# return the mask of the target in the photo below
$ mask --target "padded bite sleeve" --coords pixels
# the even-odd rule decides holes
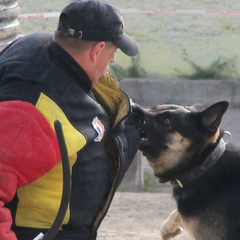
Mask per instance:
[[[16,193],[17,188],[28,184],[34,181],[52,169],[61,159],[59,147],[56,135],[46,118],[31,103],[20,101],[8,101],[0,103],[0,240],[15,240],[17,239],[15,235],[11,230],[12,220],[10,210],[4,207],[5,203],[11,201]]]

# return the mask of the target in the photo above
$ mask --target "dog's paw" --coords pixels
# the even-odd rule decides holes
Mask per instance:
[[[169,217],[162,223],[161,227],[161,231],[162,239],[165,240],[171,239],[178,235],[183,231],[182,225],[182,219],[178,211],[176,210],[174,210],[174,211],[170,213]]]

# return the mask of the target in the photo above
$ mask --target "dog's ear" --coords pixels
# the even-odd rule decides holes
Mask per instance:
[[[217,131],[218,127],[219,127],[223,116],[227,109],[229,105],[229,102],[227,101],[222,101],[217,103],[216,103],[207,108],[200,113],[201,120],[202,126],[205,129],[211,132],[213,132]]]

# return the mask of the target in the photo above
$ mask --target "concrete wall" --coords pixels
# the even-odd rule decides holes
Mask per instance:
[[[142,105],[147,106],[151,106],[156,104],[171,103],[187,105],[198,103],[205,105],[210,105],[218,101],[226,100],[230,102],[230,108],[240,108],[240,81],[228,80],[193,80],[171,79],[125,79],[120,82],[120,86],[125,90],[134,101]]]
[[[124,79],[119,83],[123,90],[127,92],[133,101],[144,106],[149,107],[157,104],[172,103],[182,105],[191,105],[196,103],[200,103],[204,106],[209,106],[214,103],[219,101],[226,100],[230,102],[230,106],[223,119],[222,125],[224,129],[232,132],[233,141],[240,145],[240,81],[226,80],[193,80],[171,79]]]

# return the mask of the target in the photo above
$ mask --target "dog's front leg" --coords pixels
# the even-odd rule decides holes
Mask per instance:
[[[166,220],[162,223],[161,227],[161,231],[162,239],[165,240],[171,239],[178,235],[182,232],[183,228],[183,221],[177,209],[173,211],[172,211]]]

